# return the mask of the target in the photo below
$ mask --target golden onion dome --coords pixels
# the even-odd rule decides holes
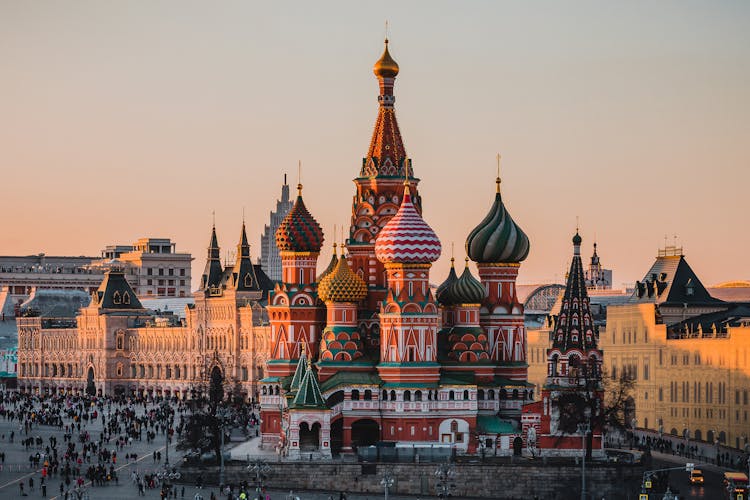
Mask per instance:
[[[380,78],[395,78],[399,72],[399,67],[395,60],[391,56],[388,50],[388,39],[385,39],[385,48],[382,56],[375,64],[373,68],[374,75]]]
[[[339,259],[335,269],[320,282],[318,288],[318,297],[325,302],[357,302],[363,299],[367,296],[367,286],[362,278],[353,272],[349,266],[346,258],[342,255]]]

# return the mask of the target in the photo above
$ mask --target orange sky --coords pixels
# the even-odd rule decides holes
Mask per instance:
[[[195,256],[194,275],[201,272],[214,209],[222,248],[236,246],[244,206],[254,252],[286,171],[295,183],[297,161],[302,159],[305,203],[328,233],[321,266],[328,262],[333,224],[349,223],[353,182],[365,155],[377,109],[377,84],[370,68],[382,51],[383,21],[389,18],[392,55],[402,67],[395,87],[397,112],[408,155],[419,178],[426,218],[448,249],[453,241],[462,260],[465,236],[482,219],[493,200],[496,152],[503,154],[503,194],[510,213],[531,238],[531,254],[521,269],[519,282],[561,281],[569,262],[576,216],[580,216],[585,257],[596,234],[604,266],[614,269],[616,285],[642,278],[667,234],[677,235],[690,263],[706,284],[748,278],[747,187],[750,183],[750,4],[746,2],[545,2],[523,3],[385,2],[263,3],[233,2],[0,2],[0,169],[4,212],[0,254],[97,254],[106,244],[129,243],[141,236],[168,237]],[[443,281],[449,254],[434,266],[433,282]]]

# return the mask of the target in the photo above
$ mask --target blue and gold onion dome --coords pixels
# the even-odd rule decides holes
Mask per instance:
[[[343,254],[339,259],[335,269],[322,280],[320,282],[318,286],[318,297],[325,302],[358,302],[367,296],[367,286],[362,278],[353,272],[349,266],[346,258]]]
[[[441,292],[438,288],[437,298],[440,303],[445,306],[449,306],[463,304],[480,304],[485,298],[487,294],[484,287],[472,274],[468,265],[469,260],[467,257],[464,271],[461,276],[457,278],[452,264],[448,279],[440,286],[447,285]],[[450,279],[453,275],[453,280]]]
[[[298,184],[298,196],[292,208],[282,221],[279,226],[275,234],[276,242],[277,246],[280,251],[291,252],[310,252],[317,253],[321,250],[324,239],[322,228],[309,212],[306,207],[301,195],[302,185]]]
[[[503,203],[499,187],[499,180],[498,178],[495,200],[489,212],[482,222],[471,231],[466,241],[466,248],[467,254],[472,261],[479,263],[519,263],[527,257],[530,249],[529,239],[523,231],[511,217]]]

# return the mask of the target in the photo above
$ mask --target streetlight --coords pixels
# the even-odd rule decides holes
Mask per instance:
[[[225,472],[224,467],[224,420],[228,413],[226,408],[222,407],[217,409],[216,413],[219,420],[219,429],[221,442],[220,447],[220,479],[219,477],[220,488],[224,486],[224,476]]]
[[[384,496],[385,500],[388,500],[389,490],[393,486],[395,482],[395,478],[392,474],[390,470],[386,469],[380,482],[380,483],[384,488]]]
[[[579,424],[579,430],[582,434],[583,453],[582,470],[582,482],[581,499],[586,500],[586,483],[585,468],[587,449],[587,439],[590,428],[591,408],[587,406],[584,410],[584,415],[585,421],[583,424]]]
[[[171,438],[171,434],[170,434],[172,427],[172,411],[171,407],[166,400],[161,404],[163,415],[164,415],[166,428],[165,432],[166,436],[165,457],[165,466],[168,470],[169,464],[169,449]]]
[[[685,430],[684,434],[685,442],[685,447],[684,454],[687,458],[689,455],[689,430],[688,425],[689,424],[685,423]]]
[[[255,459],[248,465],[246,469],[255,475],[254,481],[256,485],[256,492],[259,493],[258,498],[260,498],[260,493],[262,493],[263,485],[263,481],[272,470],[270,466],[264,461],[260,459]],[[291,490],[289,497],[293,496]]]
[[[438,482],[436,486],[439,498],[445,498],[450,496],[455,485],[451,483],[454,473],[453,466],[448,462],[440,464],[435,472]]]

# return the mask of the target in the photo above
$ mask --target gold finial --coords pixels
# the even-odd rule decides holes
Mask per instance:
[[[298,160],[298,183],[297,188],[298,192],[298,196],[301,196],[302,191],[301,174],[301,160]]]
[[[451,262],[453,263],[455,259],[454,258],[454,242],[451,242]]]
[[[338,255],[337,251],[336,234],[336,224],[334,224],[333,239],[333,251],[334,255]]]
[[[465,267],[468,268],[469,266],[469,259],[467,255],[465,258]]]
[[[306,343],[304,342],[303,341],[300,345],[301,351],[301,356],[305,356],[306,351],[305,347]]]
[[[501,156],[498,152],[496,157],[497,161],[497,167],[496,188],[496,192],[500,194],[500,183],[501,185],[500,168]]]
[[[375,64],[373,68],[374,74],[379,78],[395,78],[399,71],[399,67],[395,60],[391,56],[388,49],[389,40],[386,35],[385,42],[385,46],[384,51],[380,59]]]

